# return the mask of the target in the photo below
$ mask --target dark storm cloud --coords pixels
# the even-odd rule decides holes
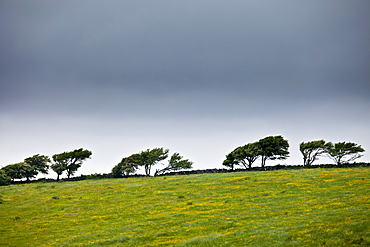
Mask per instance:
[[[154,2],[138,1],[62,1],[9,1],[1,4],[1,12],[1,86],[2,110],[32,107],[47,111],[49,107],[58,110],[70,109],[111,110],[124,109],[123,112],[151,111],[157,108],[171,110],[174,105],[193,111],[217,111],[248,107],[254,101],[261,107],[317,98],[357,97],[367,99],[370,92],[369,75],[369,4],[364,1],[345,2],[341,1],[278,1],[175,1],[158,1]]]
[[[0,117],[0,166],[17,162],[36,153],[49,155],[82,147],[93,150],[94,156],[82,173],[108,172],[123,157],[147,148],[162,146],[180,153],[194,162],[196,169],[221,166],[224,156],[238,145],[255,141],[265,136],[281,134],[289,140],[292,154],[287,164],[298,164],[302,159],[297,148],[300,142],[324,138],[329,141],[352,141],[362,144],[365,149],[369,150],[370,64],[370,13],[370,2],[365,0],[349,1],[334,0],[322,1],[277,1],[273,0],[243,1],[191,0],[169,1],[104,1],[96,0],[82,1],[0,0]]]

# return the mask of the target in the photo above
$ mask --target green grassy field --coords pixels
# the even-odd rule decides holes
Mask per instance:
[[[76,182],[38,183],[6,186],[0,187],[1,196],[0,211],[0,246],[178,246],[370,246],[370,168],[353,168],[351,169],[311,169],[193,175],[120,179],[88,180]]]

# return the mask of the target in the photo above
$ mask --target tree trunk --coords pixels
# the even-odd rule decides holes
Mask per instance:
[[[245,169],[248,169],[247,163],[243,160],[241,162]]]
[[[145,166],[145,172],[147,176],[150,176],[150,169],[151,171],[150,167],[151,168],[148,164],[148,166]]]
[[[249,159],[248,164],[249,169],[253,168],[252,167],[253,162],[254,161],[250,160]]]
[[[341,163],[341,157],[338,157],[337,161],[337,165],[338,167]]]
[[[263,156],[262,159],[261,167],[264,168],[265,166],[265,165],[267,158],[266,156]]]

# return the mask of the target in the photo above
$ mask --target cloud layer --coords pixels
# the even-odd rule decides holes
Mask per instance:
[[[108,162],[101,171],[108,172],[120,157],[145,148],[166,144],[183,149],[189,156],[202,148],[204,154],[194,154],[195,165],[217,167],[226,153],[238,145],[272,134],[286,134],[295,144],[313,138],[354,141],[370,147],[368,130],[370,98],[369,6],[368,1],[257,1],[154,1],[66,1],[60,2],[30,1],[7,1],[0,4],[0,33],[0,103],[1,133],[4,138],[0,148],[2,155],[1,165],[23,159],[25,155],[43,152],[60,152],[83,145],[95,147],[96,156],[102,158],[93,163],[96,169],[104,159]],[[291,163],[301,162],[296,147],[292,147]]]

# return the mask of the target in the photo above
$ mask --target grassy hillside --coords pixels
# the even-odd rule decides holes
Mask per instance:
[[[45,183],[37,183],[0,187],[1,196],[0,211],[0,246],[185,246],[370,246],[370,168],[354,168],[352,169],[312,169],[191,175],[166,177],[90,180],[75,182]]]

